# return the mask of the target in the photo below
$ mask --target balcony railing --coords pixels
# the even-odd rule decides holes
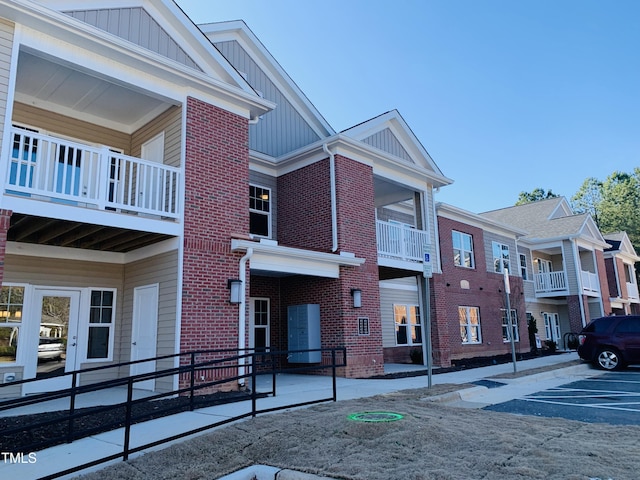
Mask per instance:
[[[419,262],[423,260],[424,256],[423,246],[430,243],[428,232],[402,225],[381,221],[376,221],[377,245],[378,254],[381,256],[408,261]]]
[[[10,194],[48,199],[73,205],[138,214],[148,214],[173,219],[179,216],[179,205],[180,169],[162,164],[125,155],[112,151],[107,147],[97,148],[17,128],[11,128],[12,147],[4,190]]]
[[[534,275],[536,293],[540,294],[549,293],[566,292],[568,287],[567,286],[566,276],[564,271],[556,271],[554,272],[538,273]]]
[[[634,283],[626,282],[627,294],[628,298],[636,300],[640,299],[638,288],[638,286]]]
[[[600,293],[600,288],[599,279],[597,274],[586,271],[581,271],[583,291],[585,292],[592,293]]]

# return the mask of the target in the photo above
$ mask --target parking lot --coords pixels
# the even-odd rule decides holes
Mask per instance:
[[[586,422],[628,425],[640,425],[640,368],[635,367],[613,372],[601,372],[595,369],[591,377],[554,388],[529,395],[523,398],[485,407],[486,410],[516,414],[549,417],[558,417]]]

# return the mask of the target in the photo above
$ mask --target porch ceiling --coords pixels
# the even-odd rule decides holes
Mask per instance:
[[[121,228],[108,227],[78,222],[40,217],[14,213],[11,218],[10,227],[6,237],[8,241],[54,246],[123,253],[129,252],[170,238],[169,235],[138,231]]]
[[[106,77],[98,77],[96,72],[82,72],[80,67],[62,64],[50,59],[22,50],[19,56],[16,86],[16,99],[21,102],[57,110],[64,114],[83,119],[89,122],[102,124],[122,130],[122,126],[126,126],[127,131],[133,130],[171,106],[167,101],[152,96],[134,87],[126,86]]]

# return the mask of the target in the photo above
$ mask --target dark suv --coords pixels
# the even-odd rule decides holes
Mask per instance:
[[[579,345],[577,350],[580,357],[585,361],[593,362],[595,366],[607,370],[619,369],[629,364],[640,364],[640,316],[608,316],[595,319],[586,326],[579,335]]]

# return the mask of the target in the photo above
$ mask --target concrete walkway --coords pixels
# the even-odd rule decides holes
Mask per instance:
[[[480,385],[440,397],[429,397],[430,400],[451,402],[460,406],[475,408],[506,401],[596,374],[590,366],[581,364],[512,379],[492,379],[506,385],[496,388],[482,386],[483,381],[497,375],[513,373],[513,363],[432,375],[432,384],[462,384],[479,382]],[[70,444],[59,445],[36,453],[26,452],[21,460],[0,457],[0,478],[26,480],[39,478],[122,451],[124,428],[78,440]],[[251,411],[250,401],[203,408],[193,412],[186,412],[146,422],[132,426],[131,447],[142,445],[240,415]],[[277,396],[258,399],[258,408],[263,409],[332,397],[332,378],[321,376],[280,374],[277,378]],[[428,387],[427,375],[396,379],[337,379],[337,401],[361,398],[403,390]],[[557,364],[573,362],[579,358],[575,352],[517,362],[516,367],[519,372]],[[409,365],[390,365],[385,367],[386,371],[408,371],[425,368]],[[257,391],[269,391],[272,377],[266,376],[259,379]],[[147,451],[163,449],[171,443],[166,443]],[[99,470],[110,463],[105,463],[91,470]]]

